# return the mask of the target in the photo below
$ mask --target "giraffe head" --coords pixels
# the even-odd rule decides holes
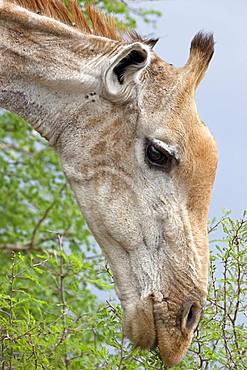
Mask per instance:
[[[50,143],[59,152],[65,173],[89,226],[102,249],[112,269],[117,293],[124,309],[125,334],[138,346],[145,348],[158,346],[162,359],[167,366],[172,366],[180,362],[188,348],[200,319],[207,291],[208,263],[207,219],[209,203],[217,165],[217,151],[214,139],[198,115],[195,103],[195,91],[205,72],[213,54],[213,36],[198,33],[192,41],[188,60],[184,67],[176,68],[163,61],[153,50],[154,40],[147,41],[132,33],[126,42],[116,31],[112,23],[90,8],[89,12],[93,26],[92,31],[74,3],[69,1],[73,11],[68,12],[59,1],[53,9],[53,2],[28,0],[0,2],[1,47],[5,49],[0,58],[1,77],[0,105],[25,117]],[[52,18],[47,18],[45,14],[72,24],[71,14],[75,16],[77,22],[86,32],[81,32]],[[13,3],[25,6],[28,10]]]

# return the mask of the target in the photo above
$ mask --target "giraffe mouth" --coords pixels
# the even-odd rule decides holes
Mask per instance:
[[[125,335],[137,346],[143,349],[153,349],[157,347],[157,340],[153,309],[152,297],[149,296],[139,301],[134,305],[129,306],[128,304],[125,308],[125,314],[124,321]]]
[[[161,358],[167,368],[177,365],[182,360],[186,353],[191,342],[193,334],[193,330],[184,331],[181,329],[185,320],[192,322],[189,314],[190,310],[187,306],[182,313],[182,320],[179,325],[175,320],[175,323],[170,320],[170,313],[168,299],[160,292],[155,292],[130,307],[127,306],[125,310],[125,334],[135,345],[143,349],[155,349],[157,348]],[[194,307],[193,303],[190,307]]]

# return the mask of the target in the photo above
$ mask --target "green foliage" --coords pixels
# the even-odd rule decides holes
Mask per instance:
[[[57,157],[42,138],[38,135],[22,120],[11,114],[7,113],[0,117],[0,185],[0,297],[0,361],[2,369],[16,368],[21,369],[148,369],[162,369],[162,364],[156,352],[142,352],[134,348],[128,342],[123,341],[121,327],[122,314],[119,306],[112,302],[99,303],[92,289],[109,290],[112,286],[111,276],[103,258],[96,247],[71,193],[65,183]],[[245,369],[246,341],[247,333],[244,325],[247,310],[246,295],[246,264],[247,222],[245,213],[241,220],[234,221],[229,217],[224,217],[218,225],[223,231],[223,239],[212,243],[209,296],[204,316],[191,348],[182,364],[176,369]],[[212,226],[209,232],[213,232],[216,227]]]
[[[137,19],[139,18],[144,20],[144,22],[149,23],[155,24],[156,19],[161,16],[161,12],[157,10],[144,8],[140,6],[136,6],[136,1],[134,0],[125,1],[121,0],[90,0],[92,1],[84,0],[78,0],[84,9],[85,4],[90,3],[94,4],[97,8],[101,9],[108,14],[112,14],[120,20],[123,24],[129,28],[135,28],[137,25]],[[142,0],[137,3],[142,3]]]
[[[108,290],[113,287],[110,273],[87,228],[72,194],[66,185],[57,156],[48,146],[46,142],[23,121],[10,113],[6,113],[0,117],[0,177],[1,181],[0,202],[0,358],[1,368],[36,369],[117,369],[120,363],[121,368],[136,369],[140,368],[154,369],[159,360],[154,353],[146,355],[136,350],[128,343],[122,344],[121,311],[119,306],[110,302],[99,303],[91,290]]]
[[[48,147],[46,142],[21,119],[12,114],[0,112],[0,272],[0,340],[1,344],[0,359],[2,369],[16,368],[21,369],[43,368],[48,369],[68,368],[75,369],[91,369],[115,366],[119,360],[116,354],[121,346],[121,312],[119,307],[114,307],[110,304],[99,304],[91,289],[106,290],[113,286],[101,255],[97,255],[98,251],[76,204],[72,193],[66,184],[57,155]],[[128,7],[124,1],[96,0],[92,2],[107,13],[119,16],[119,20],[127,27],[134,27],[139,16],[148,21],[154,18],[151,10],[141,14],[141,9]],[[87,1],[80,1],[82,8]]]
[[[52,251],[39,254],[34,252],[23,255],[22,253],[14,253],[10,256],[1,252],[1,314],[0,319],[1,369],[14,368],[23,369],[68,369],[115,369],[122,363],[121,368],[135,369],[144,368],[138,365],[143,356],[129,346],[125,347],[122,343],[121,324],[121,312],[119,306],[114,306],[110,303],[98,304],[96,298],[90,291],[90,285],[93,284],[99,287],[99,279],[95,267],[79,254],[64,254],[61,238],[58,236],[58,247]],[[100,280],[100,287],[105,289],[109,286],[105,281]],[[142,360],[144,364],[149,362],[148,357]],[[89,280],[87,274],[91,275]]]
[[[204,314],[200,325],[200,329],[197,331],[189,353],[183,363],[175,369],[233,369],[242,370],[246,369],[247,337],[246,319],[247,307],[246,295],[247,291],[247,272],[246,268],[247,264],[247,253],[246,249],[247,241],[247,214],[245,210],[241,219],[235,221],[228,216],[224,217],[220,222],[210,228],[209,232],[215,231],[217,227],[221,227],[223,236],[222,240],[217,241],[212,241],[211,246],[209,292]]]
[[[136,349],[122,337],[122,312],[119,305],[114,302],[99,302],[94,291],[108,291],[113,288],[111,275],[81,215],[72,193],[66,184],[57,156],[47,145],[45,141],[38,135],[21,119],[10,113],[0,114],[0,363],[1,369],[82,369],[89,370],[102,369],[141,370],[162,369],[162,364],[156,351],[144,352]],[[199,329],[189,352],[184,361],[175,369],[235,369],[240,370],[246,368],[247,335],[245,325],[247,308],[246,295],[246,266],[247,222],[245,213],[242,219],[234,221],[228,215],[209,230],[211,234],[217,227],[222,228],[223,236],[222,240],[212,242],[209,294],[205,312]],[[107,12],[116,14],[128,25],[135,26],[135,17],[140,16],[149,21],[159,13],[152,10],[147,11],[135,6],[129,8],[124,1],[94,0],[96,4]]]

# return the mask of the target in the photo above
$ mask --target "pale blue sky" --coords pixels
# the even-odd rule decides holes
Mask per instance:
[[[198,89],[197,100],[199,114],[210,128],[216,139],[219,149],[219,164],[210,211],[210,217],[222,215],[222,209],[231,209],[234,216],[240,216],[244,208],[247,208],[247,77],[247,0],[242,0],[162,0],[150,2],[128,2],[133,4],[151,7],[162,11],[163,15],[158,21],[156,29],[139,21],[138,30],[143,34],[151,33],[160,38],[156,49],[160,56],[170,63],[179,66],[184,64],[187,58],[191,39],[200,30],[213,31],[216,39],[215,54],[206,77]]]

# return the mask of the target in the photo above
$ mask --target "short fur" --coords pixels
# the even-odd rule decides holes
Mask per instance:
[[[151,49],[156,40],[149,40],[144,43],[137,34],[132,33],[127,42],[125,37],[111,20],[92,8],[88,8],[88,20],[81,13],[76,1],[69,0],[68,10],[60,0],[25,0],[0,1],[0,106],[27,119],[34,129],[44,136],[59,154],[64,171],[86,220],[96,239],[102,248],[111,267],[117,292],[125,313],[124,326],[126,335],[137,345],[147,349],[158,345],[162,359],[169,366],[177,364],[187,351],[200,318],[207,290],[208,262],[207,215],[217,164],[217,148],[213,137],[198,116],[194,98],[195,89],[203,76],[213,53],[213,39],[211,35],[198,34],[192,41],[189,59],[185,66],[176,68],[165,62]],[[150,144],[158,146],[168,162],[168,167],[157,168],[148,157]]]

